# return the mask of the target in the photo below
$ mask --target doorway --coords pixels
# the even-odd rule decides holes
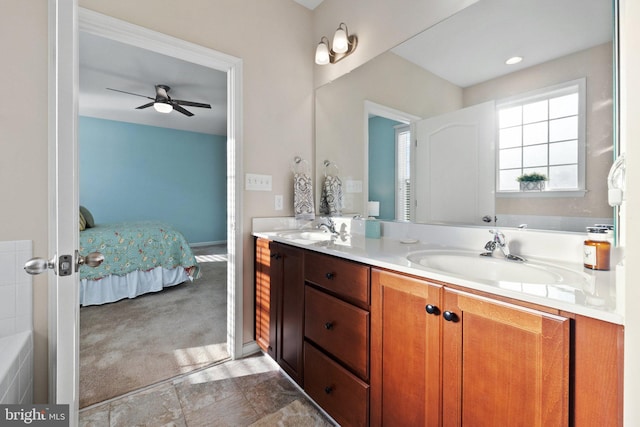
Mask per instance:
[[[241,174],[241,109],[240,91],[242,68],[242,60],[152,31],[103,15],[79,8],[78,25],[80,31],[162,53],[170,53],[172,56],[226,73],[227,81],[227,157],[227,241],[229,258],[227,271],[227,347],[231,358],[242,356],[242,246],[241,237],[242,223],[240,213],[239,196],[242,184],[234,177]],[[64,390],[60,389],[61,372],[56,365],[52,365],[50,381],[59,390],[50,397],[63,395],[77,396],[77,384],[62,381]],[[59,356],[78,354],[77,342],[57,339],[50,342],[53,354],[58,354],[57,361],[67,358]],[[55,310],[50,310],[50,324],[57,325],[58,330],[71,332],[78,329],[73,324],[73,317],[61,318],[54,303]],[[77,123],[77,112],[74,112],[73,122]],[[77,170],[67,172],[78,176]],[[64,142],[71,145],[76,142]]]

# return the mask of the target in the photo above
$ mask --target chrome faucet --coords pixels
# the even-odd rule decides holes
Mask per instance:
[[[316,227],[319,229],[325,229],[329,232],[334,235],[339,235],[340,233],[336,230],[335,226],[335,222],[330,218],[321,218],[321,223]]]
[[[499,248],[507,260],[518,261],[526,261],[523,257],[517,255],[511,254],[509,248],[507,240],[504,234],[500,231],[496,229],[490,229],[489,232],[493,235],[493,239],[486,243],[485,247],[484,247],[487,252],[481,253],[481,256],[492,256],[493,252],[496,248]]]

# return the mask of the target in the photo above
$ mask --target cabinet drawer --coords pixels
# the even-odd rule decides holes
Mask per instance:
[[[304,351],[305,368],[304,389],[314,400],[342,426],[368,426],[369,402],[369,386],[358,378],[337,364],[328,357],[315,348],[312,344],[305,342]]]
[[[360,302],[366,305],[370,305],[369,272],[369,267],[364,265],[330,256],[309,252],[305,252],[305,280],[313,283],[328,290],[348,299]]]
[[[369,312],[359,308],[311,287],[305,286],[305,336],[327,352],[333,355],[350,368],[363,379],[368,380],[369,374],[368,364],[369,332]]]

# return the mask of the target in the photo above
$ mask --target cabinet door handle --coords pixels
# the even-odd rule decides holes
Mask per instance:
[[[331,322],[327,322],[324,324],[324,328],[328,330],[334,329],[333,328],[333,323]]]
[[[333,391],[333,387],[329,386],[326,386],[324,389],[325,393],[327,394],[331,394]]]
[[[271,254],[271,257],[277,260],[279,260],[281,257],[282,256],[278,253],[273,253],[275,254]]]
[[[458,320],[458,316],[454,313],[449,311],[445,311],[443,314],[444,319],[448,321],[455,322],[459,321]]]
[[[335,277],[335,273],[329,272],[325,274],[325,277],[329,280],[333,279]]]
[[[425,306],[425,309],[428,314],[430,314],[439,315],[440,311],[437,306],[431,305],[433,304],[429,304]]]

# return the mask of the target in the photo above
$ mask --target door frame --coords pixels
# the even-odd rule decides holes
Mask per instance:
[[[75,224],[75,228],[66,231],[73,236],[74,248],[78,245],[77,210],[79,202],[78,189],[77,137],[78,107],[78,46],[79,30],[174,57],[227,73],[227,234],[228,256],[227,279],[227,341],[230,357],[234,359],[243,356],[243,305],[242,194],[242,181],[236,177],[242,177],[242,59],[238,58],[86,9],[78,8],[76,0],[49,0],[50,43],[52,51],[65,61],[51,61],[49,68],[50,103],[49,108],[50,127],[49,150],[50,167],[49,172],[50,191],[55,191],[57,182],[69,182],[73,184],[67,188],[57,188],[70,207],[65,208],[73,215],[66,223]],[[52,291],[49,297],[49,361],[50,401],[72,404],[71,411],[77,413],[78,399],[79,309],[74,309],[73,316],[62,316],[60,312],[60,298],[56,298],[56,292]],[[53,234],[58,227],[54,197],[50,197],[51,205],[49,217],[50,247],[54,246],[60,235]],[[73,166],[65,169],[52,167],[59,153],[72,153]],[[71,295],[65,295],[74,302],[73,307],[79,307],[78,275],[72,275],[75,285]],[[59,66],[66,63],[66,76]],[[59,367],[63,362],[66,368],[60,372]],[[73,361],[72,365],[67,366],[67,361]]]
[[[415,133],[414,124],[422,119],[421,117],[368,100],[364,100],[363,126],[364,144],[364,151],[363,155],[364,159],[363,181],[363,202],[364,216],[368,215],[367,208],[367,204],[369,200],[369,120],[370,116],[377,116],[391,120],[394,120],[409,125],[411,130],[411,138],[415,140]],[[394,212],[396,211],[394,206]],[[412,198],[413,201],[413,193]]]

